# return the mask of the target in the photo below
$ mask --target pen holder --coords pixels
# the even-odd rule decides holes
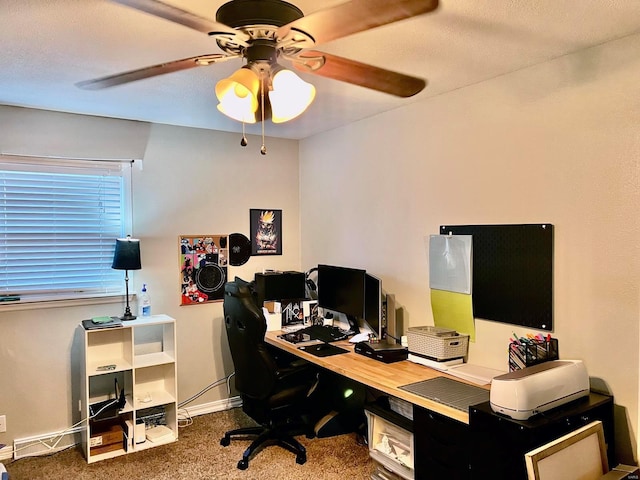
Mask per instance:
[[[559,359],[559,354],[558,339],[552,338],[548,340],[530,339],[527,341],[511,342],[509,346],[509,371],[513,371],[541,363],[547,361]]]

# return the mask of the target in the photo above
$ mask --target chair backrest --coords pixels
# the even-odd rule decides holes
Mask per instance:
[[[529,480],[598,480],[609,471],[602,421],[596,421],[587,425],[525,454],[525,461]]]
[[[277,365],[267,349],[264,339],[266,328],[266,321],[261,309],[256,305],[247,283],[238,278],[233,282],[228,282],[225,286],[225,291],[223,305],[228,342],[235,369],[235,386],[240,393],[256,399],[266,399],[272,392],[276,382]]]

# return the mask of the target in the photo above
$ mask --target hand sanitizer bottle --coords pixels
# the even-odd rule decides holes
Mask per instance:
[[[141,293],[139,304],[140,316],[145,317],[151,316],[151,306],[150,297],[147,291],[147,284],[145,283],[142,288]]]

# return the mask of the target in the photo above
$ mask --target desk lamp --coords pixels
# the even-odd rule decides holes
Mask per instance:
[[[116,243],[113,261],[112,268],[118,270],[125,270],[126,300],[126,306],[124,314],[120,319],[124,321],[133,320],[137,317],[131,313],[129,304],[128,273],[129,270],[137,270],[141,269],[140,252],[140,243],[139,239],[134,239],[129,236],[122,238],[116,239]]]

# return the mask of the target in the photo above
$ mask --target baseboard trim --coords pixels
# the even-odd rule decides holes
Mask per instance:
[[[12,459],[13,448],[12,447],[7,445],[6,447],[0,448],[0,460],[8,460]]]
[[[242,402],[240,396],[225,399],[189,407],[183,407],[178,410],[185,410],[189,416],[195,416],[218,412],[241,406]]]
[[[178,415],[182,409],[191,417],[218,412],[242,406],[242,402],[240,396],[236,396],[230,398],[193,406],[179,408]],[[73,429],[63,432],[57,432],[20,439],[16,439],[13,443],[17,450],[32,442],[35,445],[42,445],[41,441],[54,439],[63,434],[71,439],[76,435],[80,435],[82,427],[77,427]],[[35,452],[27,452],[14,457],[14,448],[8,445],[0,449],[0,460],[8,460],[53,453],[68,448],[79,443],[75,441],[71,443],[67,443],[54,449],[48,449]]]
[[[15,460],[26,457],[52,454],[76,445],[79,441],[83,428],[79,426],[65,430],[13,440],[13,448],[9,450],[10,458]]]

